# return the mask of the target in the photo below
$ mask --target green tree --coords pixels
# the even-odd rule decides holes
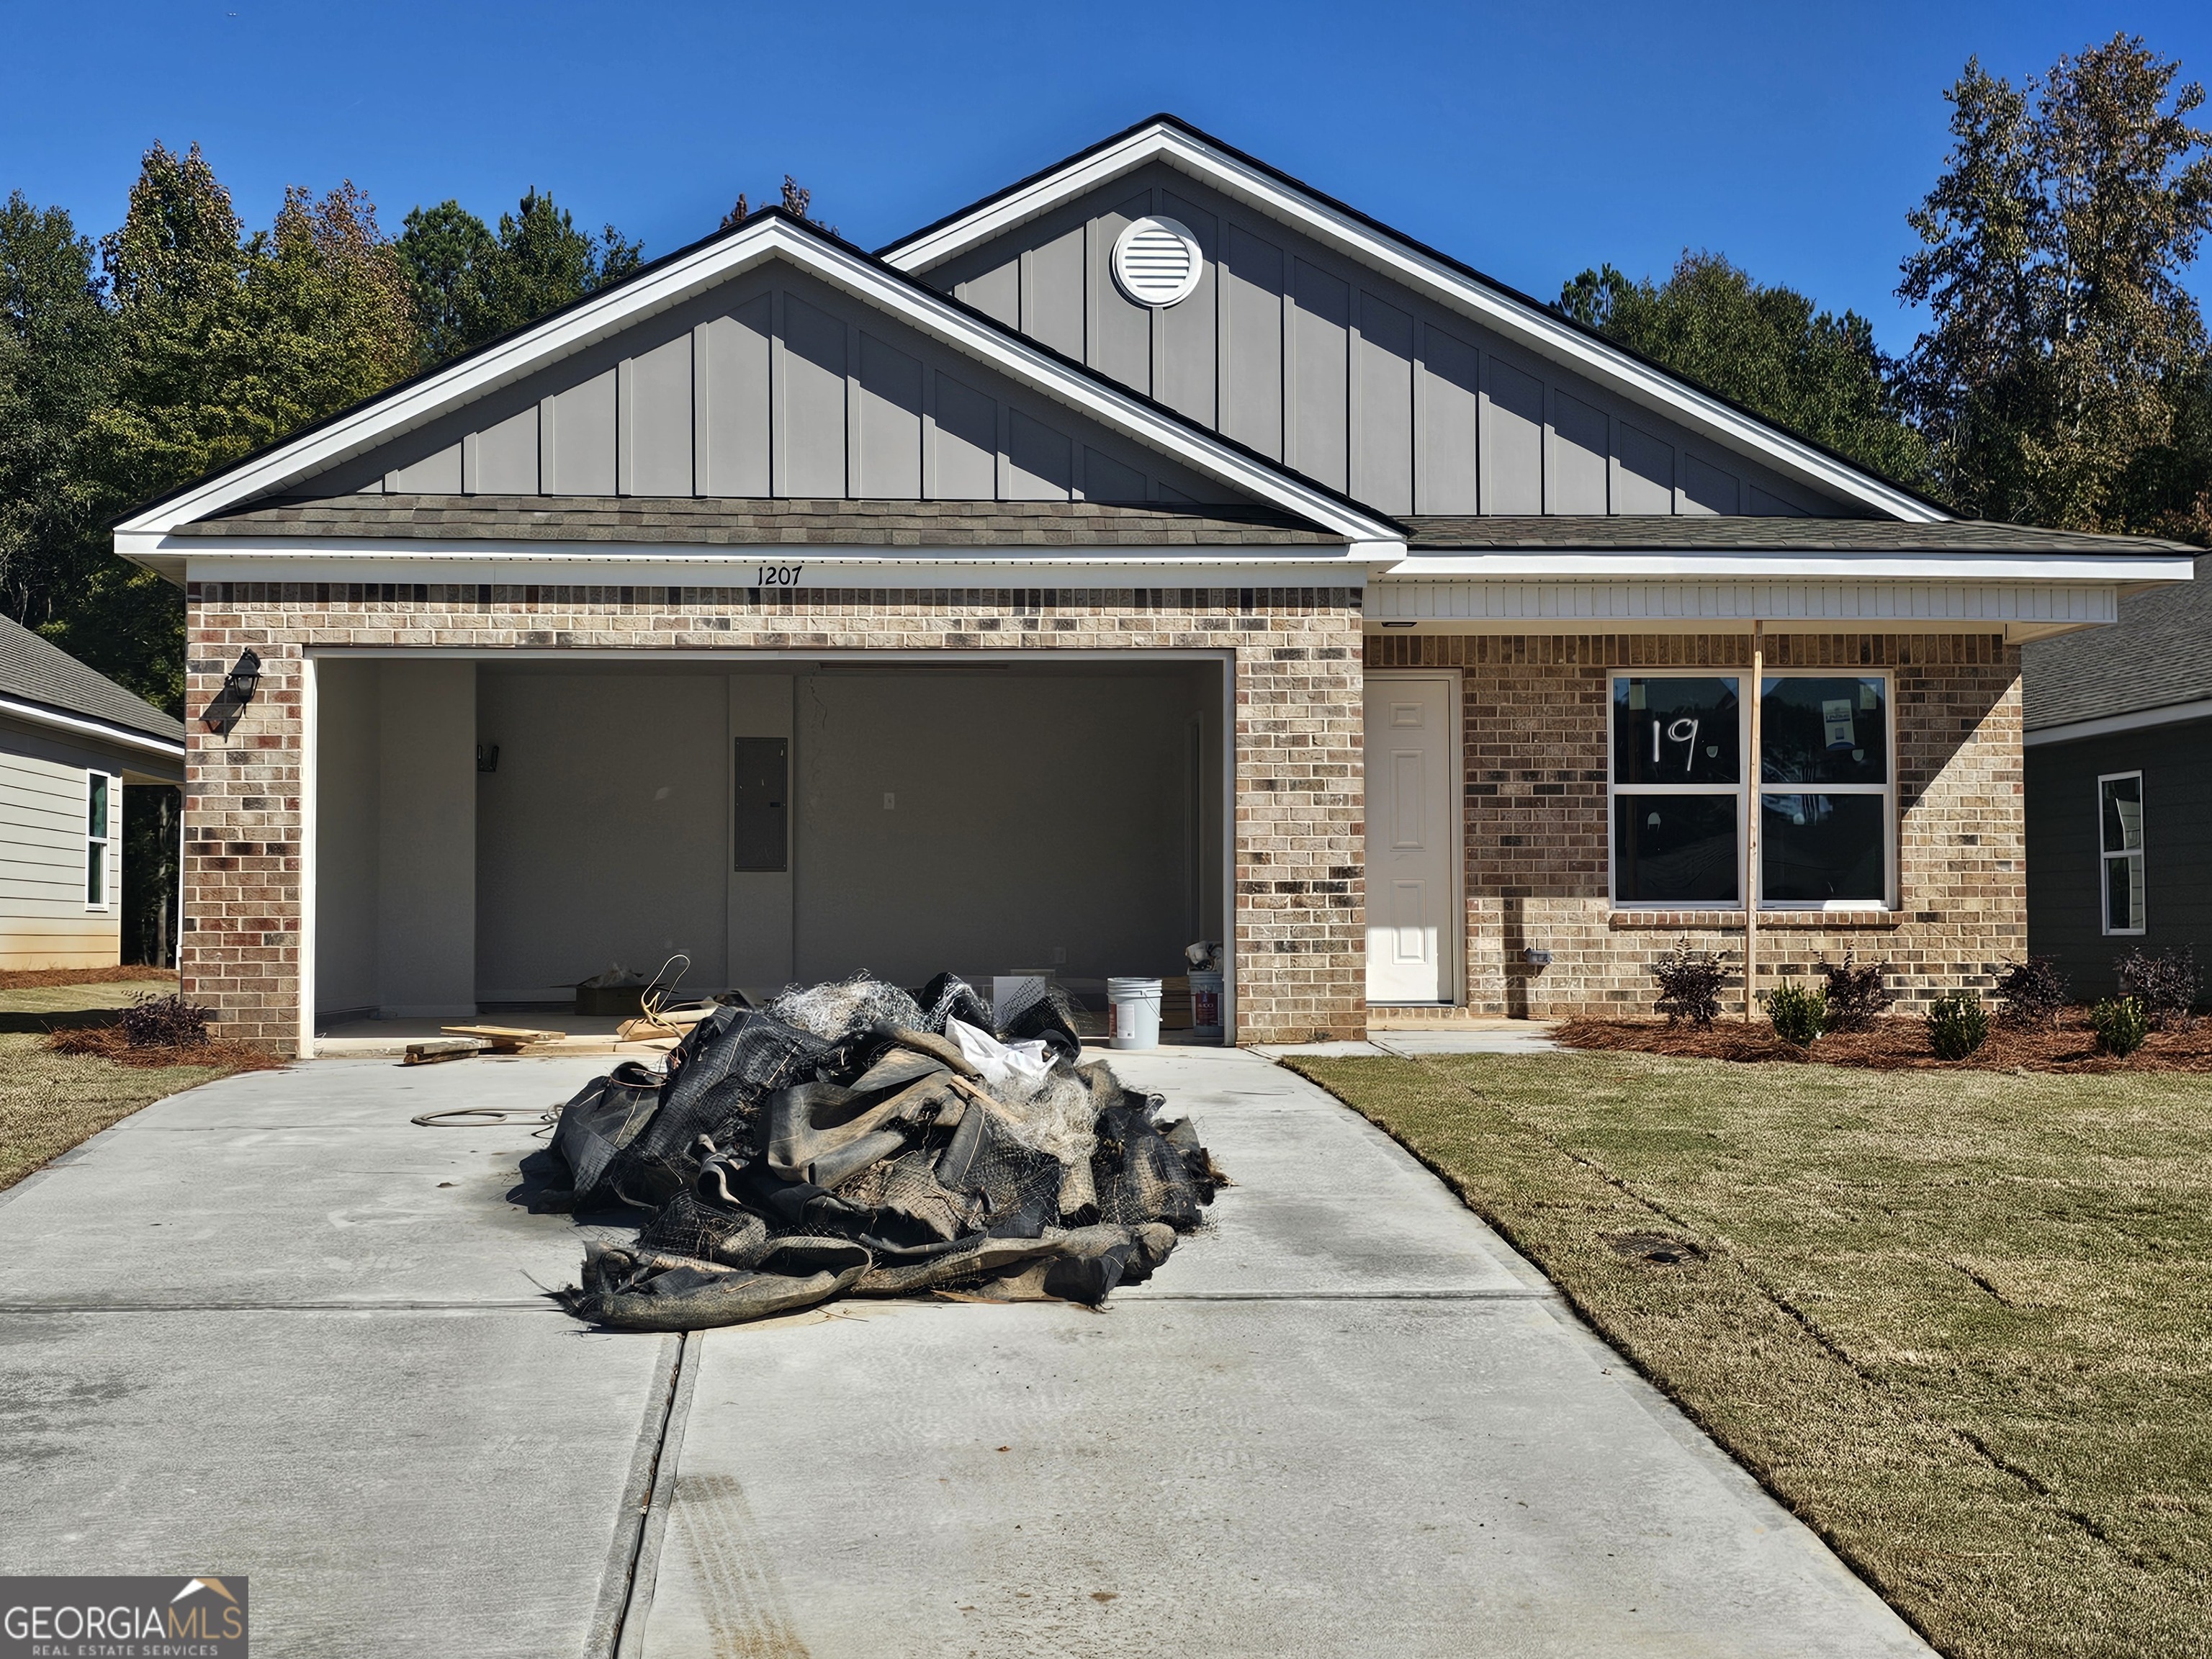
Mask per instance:
[[[1678,374],[1881,474],[1907,483],[1923,483],[1929,472],[1926,446],[1904,418],[1888,380],[1889,362],[1875,345],[1870,323],[1856,313],[1819,311],[1810,299],[1784,286],[1761,286],[1719,254],[1686,252],[1664,284],[1632,281],[1611,265],[1583,271],[1563,286],[1560,310]]]
[[[120,514],[374,393],[417,361],[410,296],[394,248],[378,229],[373,204],[348,182],[318,200],[301,188],[290,190],[272,228],[246,240],[229,198],[197,146],[180,155],[158,144],[147,153],[122,226],[102,242],[114,360],[107,398],[87,419],[79,451],[82,483],[102,519]],[[81,580],[49,594],[46,631],[72,653],[164,707],[179,708],[182,691],[182,604],[173,587],[106,552],[105,531],[95,531],[76,556]]]
[[[611,224],[596,238],[575,227],[572,215],[532,189],[521,198],[515,213],[501,215],[496,234],[453,200],[408,213],[398,246],[410,290],[424,362],[434,363],[523,327],[561,307],[633,273],[641,264],[641,244],[625,240]]]
[[[2123,33],[2016,88],[1972,61],[1948,92],[1953,144],[1943,173],[1909,221],[1923,245],[1903,262],[1899,296],[1929,309],[1930,322],[1905,362],[1904,393],[1932,446],[1942,488],[1962,508],[1986,518],[2082,529],[2187,529],[2212,515],[2212,471],[2206,470],[2202,416],[2206,339],[2202,315],[2182,280],[2212,219],[2212,137],[2189,122],[2205,96],[2197,83],[2175,85],[2179,67]]]
[[[76,233],[65,210],[34,208],[17,191],[0,209],[0,609],[33,628],[53,621],[57,597],[76,590],[100,560],[101,495],[84,466],[84,434],[93,416],[111,397],[115,364],[112,319],[102,302],[94,244]]]

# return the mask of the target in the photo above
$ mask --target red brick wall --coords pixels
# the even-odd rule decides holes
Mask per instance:
[[[1649,962],[1680,936],[1741,960],[1741,915],[1701,911],[1669,915],[1613,912],[1609,901],[1607,794],[1608,675],[1620,668],[1749,668],[1748,635],[1380,635],[1366,640],[1368,668],[1456,666],[1463,671],[1468,1004],[1474,1012],[1549,1016],[1576,1012],[1636,1015],[1650,1012]],[[1907,1004],[1921,1004],[1954,985],[1987,986],[1998,966],[2027,948],[2018,652],[1994,635],[1768,635],[1770,667],[1883,668],[1893,672],[1899,794],[1899,913],[1848,917],[1762,913],[1757,963],[1759,988],[1853,949],[1862,961],[1891,961]],[[1553,951],[1552,965],[1533,974],[1520,961],[1524,946]]]
[[[747,589],[195,583],[187,590],[188,708],[203,709],[243,647],[260,653],[264,675],[254,703],[227,738],[189,723],[183,980],[186,994],[218,1009],[223,1032],[288,1051],[296,1040],[302,979],[302,658],[313,647],[568,650],[1164,650],[1233,653],[1235,680],[1235,940],[1240,1037],[1248,1041],[1359,1034],[1364,1025],[1360,611],[1357,592],[1341,589],[903,592],[804,590],[762,598]]]

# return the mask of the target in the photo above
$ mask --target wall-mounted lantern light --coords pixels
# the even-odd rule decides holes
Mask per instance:
[[[205,729],[219,735],[228,735],[238,722],[254,695],[261,675],[261,659],[251,647],[243,650],[233,669],[227,674],[222,686],[200,718]]]
[[[500,752],[499,745],[495,744],[488,745],[480,744],[476,746],[476,769],[480,774],[493,774],[496,772]]]

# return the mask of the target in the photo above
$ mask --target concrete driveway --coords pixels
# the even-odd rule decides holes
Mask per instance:
[[[1883,1655],[1928,1650],[1822,1547],[1577,1323],[1539,1277],[1388,1139],[1296,1077],[1249,1053],[1167,1049],[1122,1059],[1124,1073],[1189,1109],[1237,1184],[1155,1280],[1096,1313],[1066,1306],[865,1303],[686,1340],[590,1334],[534,1296],[574,1275],[580,1229],[507,1201],[529,1121],[605,1062],[487,1060],[423,1069],[340,1060],[226,1081],[149,1108],[0,1199],[0,1572],[224,1572],[251,1577],[260,1651],[282,1655],[854,1655],[1424,1654]],[[413,1127],[410,1115],[457,1104],[510,1108],[514,1121],[456,1130]]]

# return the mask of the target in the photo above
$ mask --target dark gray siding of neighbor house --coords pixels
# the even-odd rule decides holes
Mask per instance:
[[[1860,515],[1862,509],[1795,484],[1504,339],[1157,161],[925,272],[922,278],[1099,372],[1386,514]],[[1178,220],[1192,232],[1206,256],[1203,277],[1188,299],[1158,311],[1128,301],[1110,275],[1114,240],[1132,221],[1155,213]]]
[[[1226,502],[1239,496],[924,337],[905,324],[777,261],[754,270],[303,484],[296,493],[386,492],[393,494]]]
[[[2030,951],[2056,957],[2071,977],[2077,999],[2093,999],[2113,993],[2112,959],[2137,946],[2154,951],[2190,945],[2202,959],[2212,954],[2212,721],[2197,721],[2027,747],[2024,766]],[[2102,932],[2101,859],[2097,812],[2099,777],[2134,771],[2142,773],[2146,933],[2109,937]]]

